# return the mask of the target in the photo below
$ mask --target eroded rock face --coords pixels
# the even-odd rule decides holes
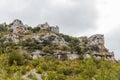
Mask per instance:
[[[55,26],[48,26],[50,25],[46,22],[47,23],[37,25],[38,28],[39,26],[41,30],[47,30],[57,33],[59,33],[59,27],[58,26],[54,27]]]
[[[91,55],[97,58],[98,59],[103,59],[110,60],[114,60],[114,53],[113,52],[109,52],[105,47],[104,44],[105,46],[104,35],[100,34],[95,34],[97,35],[94,35],[88,38],[89,39],[88,44],[88,46],[95,48],[96,50],[93,51],[95,52]],[[98,49],[98,50],[97,51],[97,49]]]
[[[23,26],[23,24],[21,20],[17,19],[16,19],[9,25],[17,27]]]
[[[101,51],[105,48],[104,45],[104,35],[100,34],[95,34],[97,35],[94,35],[88,38],[89,39],[88,44],[90,46],[97,46]]]
[[[51,27],[50,28],[50,29],[52,32],[59,33],[59,27],[58,26],[54,27],[55,26]]]
[[[39,28],[43,30],[49,29],[49,25],[46,21],[46,23],[37,25],[37,27],[41,27]]]
[[[17,44],[19,41],[19,36],[15,35],[8,35],[8,39],[9,39]]]
[[[17,19],[15,19],[10,25],[9,23],[10,27],[10,30],[14,33],[24,33],[26,31],[26,27],[25,26],[22,22],[21,20]]]
[[[115,60],[114,55],[114,53],[113,52],[109,52],[108,49],[106,49],[104,45],[105,45],[104,36],[103,34],[96,34],[94,35],[93,35],[88,38],[86,36],[84,37],[80,37],[79,39],[81,44],[87,46],[85,47],[90,47],[88,48],[92,49],[92,53],[90,53],[92,54],[86,52],[84,55],[85,58],[88,58],[88,54],[90,58],[90,54],[92,58],[93,57],[95,57],[97,59],[102,59],[111,60]]]
[[[90,37],[89,38],[90,45],[104,45],[104,35],[100,34],[97,34],[93,35]]]

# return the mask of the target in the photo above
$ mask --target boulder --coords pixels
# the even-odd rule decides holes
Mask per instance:
[[[74,54],[68,53],[70,54],[67,54],[68,59],[72,60],[80,58],[79,57],[79,55],[78,54]]]
[[[106,51],[106,49],[104,45],[105,44],[104,39],[104,35],[100,34],[94,34],[96,35],[92,35],[92,36],[88,38],[88,42],[87,46],[92,47],[94,51],[95,50],[98,52],[102,52]]]
[[[94,35],[90,37],[89,36],[89,40],[88,45],[91,46],[96,46],[97,45],[99,49],[104,48],[104,35],[100,34],[95,34],[97,35]]]

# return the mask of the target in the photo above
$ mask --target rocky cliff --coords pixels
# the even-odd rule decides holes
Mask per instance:
[[[21,54],[30,54],[33,59],[43,56],[50,55],[52,55],[61,59],[70,59],[85,58],[89,58],[93,57],[97,59],[113,60],[113,61],[115,60],[113,52],[109,52],[107,48],[105,48],[104,43],[105,45],[104,37],[105,36],[101,34],[97,34],[90,36],[92,37],[85,37],[87,36],[76,38],[78,37],[73,37],[59,33],[59,27],[57,26],[50,26],[48,23],[40,24],[35,27],[31,27],[27,25],[24,25],[21,20],[15,19],[12,23],[8,24],[5,23],[0,25],[0,46],[6,45],[4,48],[6,53],[9,53],[10,50],[12,46],[13,49],[19,49]]]
[[[96,34],[89,37],[90,38],[84,37],[80,37],[79,39],[81,43],[83,40],[87,40],[88,41],[86,45],[85,43],[86,46],[91,48],[91,50],[93,50],[92,54],[88,53],[90,52],[85,53],[85,57],[87,58],[90,57],[94,57],[98,59],[102,59],[103,58],[107,60],[115,60],[114,55],[114,53],[113,52],[109,52],[107,48],[105,48],[104,44],[105,46],[104,35],[100,34]]]

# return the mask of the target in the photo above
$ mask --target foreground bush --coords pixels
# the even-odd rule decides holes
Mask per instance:
[[[24,60],[21,54],[15,53],[12,52],[10,55],[5,54],[0,55],[0,80],[22,80],[22,76],[26,74],[33,69],[35,69],[37,74],[40,74],[42,78],[42,80],[120,80],[120,63],[110,61],[102,60],[91,59],[75,60],[67,60],[63,61],[53,57],[48,56],[39,58],[40,59],[33,60],[29,60],[29,62],[26,66],[24,63]],[[33,75],[29,75],[28,77],[34,80],[36,80],[36,78],[33,73]],[[18,65],[22,65],[23,66],[18,66]],[[17,65],[12,65],[15,64]]]
[[[13,52],[11,53],[10,53],[8,61],[9,60],[8,64],[9,62],[9,65],[17,64],[15,65],[22,65],[24,63],[24,59],[22,54],[14,52]]]

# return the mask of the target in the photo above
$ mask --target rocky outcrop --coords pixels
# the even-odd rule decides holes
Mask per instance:
[[[52,26],[51,28],[50,26],[50,29],[52,32],[59,33],[59,27],[57,25],[56,27]]]
[[[48,30],[49,29],[49,25],[46,21],[46,23],[37,25],[38,28],[39,26],[41,30]]]
[[[57,44],[66,46],[67,44],[67,42],[63,39],[65,38],[61,38],[57,35],[53,33],[49,34],[48,32],[45,36],[41,37],[43,40],[48,40],[52,42],[53,44]]]
[[[95,34],[97,35],[94,35],[88,38],[88,46],[97,47],[101,53],[102,52],[105,51],[104,43],[105,45],[104,39],[104,35],[100,34]]]
[[[114,57],[114,53],[112,52],[107,52],[99,53],[95,52],[91,55],[97,59],[101,59],[110,60],[114,61],[115,59]]]
[[[85,45],[91,49],[92,53],[87,53],[87,51],[84,55],[85,58],[95,57],[97,59],[102,59],[111,60],[115,60],[114,55],[114,53],[113,52],[109,52],[107,48],[105,48],[104,44],[105,46],[104,35],[100,34],[96,34],[89,37],[90,38],[84,37],[80,37],[79,39],[81,43],[84,43],[81,45]]]
[[[9,28],[10,26],[9,30],[14,33],[21,33],[19,34],[25,33],[29,30],[26,29],[30,26],[26,25],[24,25],[21,20],[17,19],[16,19],[11,23],[9,24]],[[53,27],[55,26],[48,26],[50,25],[46,22],[47,23],[37,25],[37,27],[38,27],[42,30],[47,30],[52,32],[59,33],[59,27],[57,26]],[[5,25],[6,25],[6,24],[5,23]]]
[[[45,55],[52,55],[64,60],[65,59],[76,59],[82,56],[80,55],[82,54],[83,56],[81,57],[87,58],[95,57],[97,59],[116,60],[114,58],[114,54],[113,52],[109,52],[107,48],[105,48],[105,46],[104,35],[100,34],[96,34],[89,37],[85,36],[80,37],[78,38],[74,38],[67,35],[61,34],[59,34],[59,27],[57,26],[51,26],[46,22],[47,23],[37,25],[37,27],[33,28],[27,25],[24,25],[21,20],[15,19],[13,22],[8,25],[8,24],[5,23],[1,25],[4,25],[2,26],[8,29],[4,35],[2,34],[6,31],[3,31],[0,35],[1,35],[0,40],[0,44],[9,43],[9,42],[13,42],[17,44],[21,43],[26,51],[27,52],[32,55],[33,59],[35,59]],[[49,47],[53,46],[53,51],[50,52],[48,48],[48,51],[50,53],[45,53],[45,51],[43,50],[45,46]],[[54,51],[54,47],[56,45],[57,47]],[[27,51],[31,49],[32,49],[30,53],[30,51]],[[74,43],[77,42],[77,44]],[[28,49],[26,48],[29,47]],[[18,46],[20,46],[19,44]],[[25,44],[27,45],[24,45]],[[52,45],[53,44],[55,45]]]
[[[21,33],[21,34],[26,32],[27,30],[25,29],[27,29],[24,24],[23,24],[21,20],[17,19],[16,19],[11,23],[9,24],[11,32],[16,33]]]
[[[12,35],[6,35],[7,42],[12,41],[17,44],[19,41],[20,37],[14,34],[10,34]]]
[[[58,26],[54,27],[55,26],[48,26],[50,25],[46,22],[47,23],[37,25],[38,28],[39,26],[41,30],[47,30],[57,33],[59,33],[59,27]]]

